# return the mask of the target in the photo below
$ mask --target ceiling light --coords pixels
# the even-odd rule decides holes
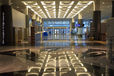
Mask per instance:
[[[66,15],[67,14],[69,10],[68,8],[63,17],[64,19]]]
[[[77,5],[82,5],[81,2],[78,2]]]
[[[42,5],[46,5],[42,0],[41,3]]]
[[[93,3],[93,1],[89,1],[91,2],[87,3],[87,5],[86,5],[76,13],[73,17],[74,17],[82,11],[89,5]]]
[[[73,5],[74,1],[73,1],[69,4],[72,5]]]
[[[32,11],[37,15],[42,18],[42,16],[37,13],[39,12],[37,12],[29,5],[25,2],[23,2],[26,6],[28,8],[32,10],[30,11]],[[45,16],[46,19],[47,17],[44,13],[43,11],[43,15]]]
[[[36,7],[39,8],[40,8],[40,6]]]
[[[35,6],[39,4],[35,3],[32,5],[36,5]]]
[[[76,5],[74,8],[78,8]]]
[[[55,1],[41,1],[41,5],[42,4],[44,8],[47,13],[47,14],[49,17],[50,18],[54,17],[53,16],[53,14],[56,18],[56,12],[54,11],[56,11],[55,7],[56,9],[55,5]]]
[[[27,3],[26,2],[22,2],[23,4],[27,6]]]
[[[66,8],[71,8],[73,6],[69,6]]]
[[[72,19],[74,17],[82,11],[89,5],[93,3],[95,1],[87,1],[89,2],[85,4],[87,5],[83,4],[85,5],[82,4],[83,0],[82,3],[80,0],[78,3],[71,12],[67,17],[68,18],[72,16]],[[79,8],[79,6],[80,6],[80,7]],[[78,10],[79,10],[79,11],[78,12]]]

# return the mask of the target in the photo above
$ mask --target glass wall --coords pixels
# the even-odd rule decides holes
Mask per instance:
[[[71,19],[44,19],[43,22],[44,27],[44,31],[47,31],[51,34],[61,34],[70,33],[70,23]]]
[[[78,24],[78,20],[75,20],[75,30],[74,31],[78,34],[81,30],[81,34],[85,34],[85,33],[90,31],[90,23],[93,21],[91,20],[83,20],[83,23],[84,25],[81,29],[80,31],[80,24]]]

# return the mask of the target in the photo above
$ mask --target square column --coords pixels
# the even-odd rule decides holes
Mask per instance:
[[[1,35],[0,33],[1,37],[0,40],[1,38],[0,43],[0,44],[4,46],[10,46],[15,45],[15,33],[12,22],[12,7],[9,5],[2,5],[1,8],[1,18],[0,31]]]
[[[114,17],[114,0],[112,2],[112,17]]]
[[[94,39],[96,40],[100,40],[101,28],[101,11],[94,11],[93,16],[93,25],[95,29],[94,32]]]
[[[35,24],[36,20],[36,16],[35,13],[32,17],[32,21],[31,32],[31,45],[34,46],[35,44]]]
[[[94,9],[93,14],[93,21],[92,28],[94,28],[93,32],[91,32],[91,36],[94,37],[95,40],[100,40],[101,30],[101,17],[100,4],[100,0],[94,0],[94,5],[93,3],[94,7],[93,5]],[[91,31],[92,31],[92,30],[91,29]]]

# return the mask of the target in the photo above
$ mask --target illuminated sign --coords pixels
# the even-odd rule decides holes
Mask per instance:
[[[62,24],[60,25],[64,24],[62,25],[67,24],[67,25],[71,23],[68,21],[47,21],[43,23],[46,24]]]

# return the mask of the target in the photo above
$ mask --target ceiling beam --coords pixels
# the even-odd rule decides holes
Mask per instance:
[[[64,17],[66,18],[74,8],[77,4],[78,2],[79,1],[75,1],[71,8],[68,12],[66,16]]]
[[[56,18],[58,18],[59,6],[60,1],[58,0],[55,1],[56,5]]]
[[[42,4],[41,5],[41,1],[37,0],[37,2],[40,7],[44,13],[47,17],[48,19],[49,17]]]

